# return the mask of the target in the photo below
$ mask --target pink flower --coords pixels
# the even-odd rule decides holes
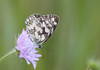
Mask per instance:
[[[20,34],[18,38],[17,43],[16,49],[20,52],[19,56],[20,58],[24,58],[29,65],[31,62],[34,68],[35,69],[36,69],[37,61],[39,61],[39,57],[41,57],[41,55],[37,53],[39,52],[35,49],[39,47],[38,44],[37,45],[34,41],[33,43],[28,36],[27,32],[24,30],[23,30],[21,34]]]

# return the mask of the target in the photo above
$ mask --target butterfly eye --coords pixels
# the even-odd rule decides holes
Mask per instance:
[[[39,48],[42,48],[41,44],[40,46],[39,44]]]

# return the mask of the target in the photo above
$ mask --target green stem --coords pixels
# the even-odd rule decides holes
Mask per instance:
[[[16,52],[16,49],[15,48],[13,49],[9,52],[0,58],[0,62],[1,61],[10,55]]]

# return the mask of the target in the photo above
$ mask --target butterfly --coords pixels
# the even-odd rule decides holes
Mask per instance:
[[[54,31],[57,26],[57,25],[59,21],[59,17],[57,15],[51,14],[44,15],[40,14],[33,14],[27,18],[25,22],[26,26],[26,30],[28,34],[30,39],[31,39],[32,42],[36,42],[37,44],[41,44],[47,41]]]

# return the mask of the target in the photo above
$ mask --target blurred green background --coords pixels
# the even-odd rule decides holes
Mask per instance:
[[[38,63],[37,68],[37,70],[87,70],[87,63],[89,59],[100,59],[100,35],[100,0],[0,0],[0,57],[2,56],[13,48],[15,47],[18,34],[20,34],[22,29],[26,27],[25,26],[24,22],[27,16],[28,16],[34,13],[48,14],[53,13],[51,14],[56,14],[60,16],[60,21],[58,26],[56,30],[52,36],[48,41],[48,42],[43,45],[44,46],[41,50],[41,53],[43,56]],[[0,63],[0,70],[34,70],[32,66],[33,65],[26,65],[28,64],[24,61],[26,60],[21,59],[16,55],[18,54],[13,54],[5,59],[1,62]]]

